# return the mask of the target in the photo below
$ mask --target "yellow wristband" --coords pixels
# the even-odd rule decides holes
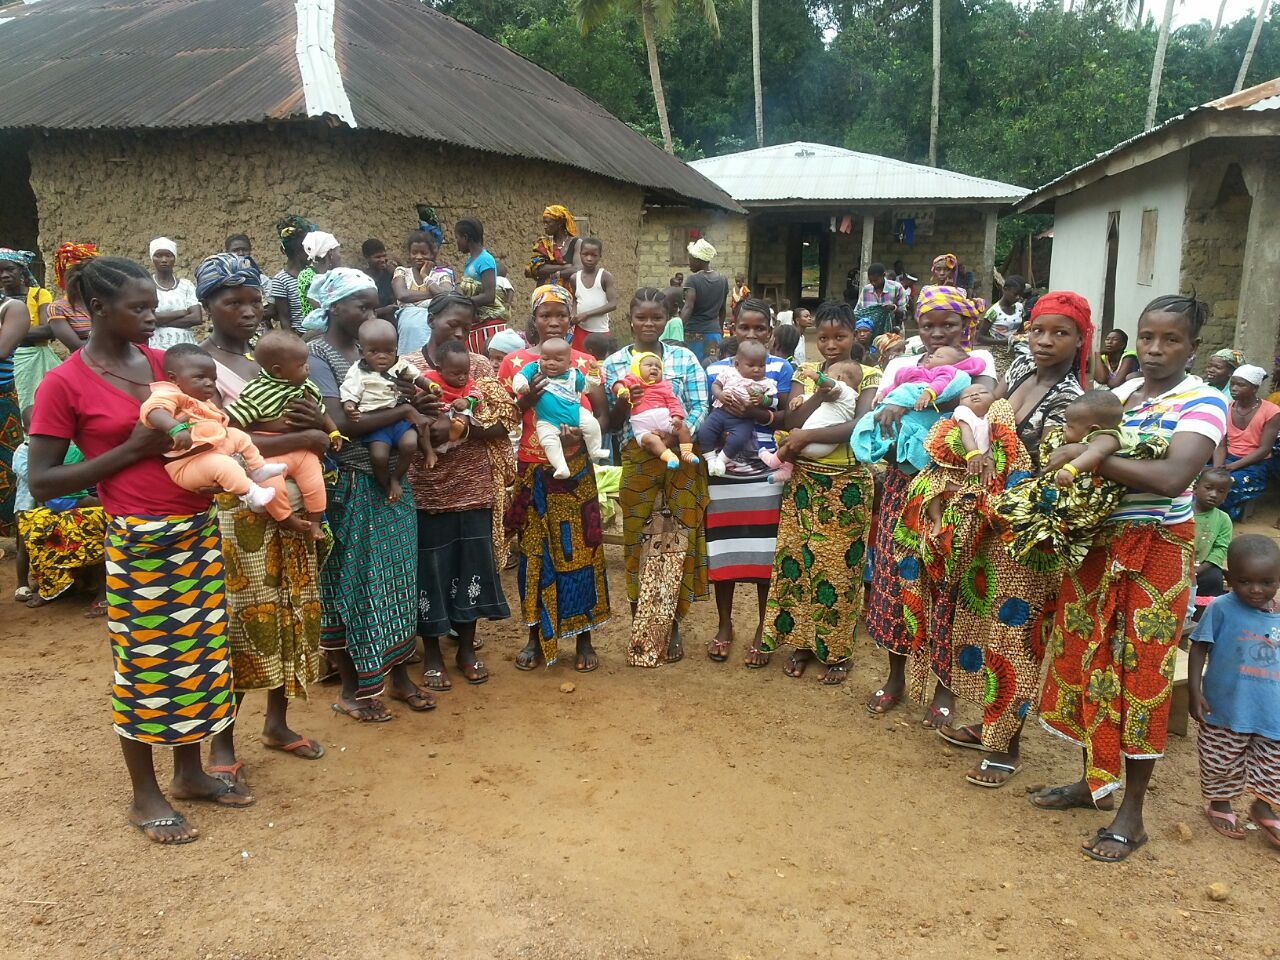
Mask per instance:
[[[974,458],[982,455],[982,452],[978,450],[971,450],[966,452],[964,458],[966,462],[970,461]]]
[[[1081,471],[1073,463],[1067,463],[1062,469],[1066,470],[1075,478],[1079,476]]]
[[[332,440],[337,439],[341,439],[346,440],[348,438],[341,434],[340,431],[335,429],[334,431],[329,432],[328,437]]]

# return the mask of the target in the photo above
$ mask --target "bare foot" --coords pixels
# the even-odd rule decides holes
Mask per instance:
[[[394,503],[399,501],[403,493],[399,478],[395,477],[390,477],[387,488],[387,499],[389,503]]]
[[[312,536],[313,525],[304,518],[296,514],[291,514],[289,517],[277,522],[280,528],[289,532],[300,534],[306,536]]]
[[[803,676],[809,664],[814,658],[813,652],[807,649],[796,649],[782,670],[786,676],[797,679]]]
[[[599,664],[598,656],[591,643],[589,635],[582,634],[578,636],[575,666],[575,671],[583,673],[592,672],[598,668]]]

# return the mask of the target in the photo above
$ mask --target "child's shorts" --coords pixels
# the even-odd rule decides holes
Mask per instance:
[[[629,421],[637,442],[642,442],[645,436],[651,433],[664,433],[671,430],[672,420],[670,411],[664,407],[655,407],[655,408],[630,415]]]
[[[375,442],[385,443],[392,447],[396,446],[402,436],[415,426],[409,421],[402,419],[388,426],[364,435],[361,440],[366,446]]]

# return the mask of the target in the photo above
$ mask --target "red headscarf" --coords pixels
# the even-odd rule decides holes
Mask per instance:
[[[66,273],[72,266],[98,256],[98,251],[96,245],[92,243],[81,243],[65,242],[56,250],[54,266],[55,277],[59,286],[65,290],[64,278]]]
[[[1044,294],[1037,299],[1031,311],[1030,319],[1031,323],[1039,316],[1048,314],[1065,316],[1075,324],[1082,337],[1082,344],[1078,358],[1078,375],[1082,386],[1087,387],[1088,361],[1092,351],[1094,328],[1092,323],[1090,306],[1085,298],[1071,291],[1052,291]]]

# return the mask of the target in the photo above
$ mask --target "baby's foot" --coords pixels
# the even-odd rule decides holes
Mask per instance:
[[[681,454],[681,459],[686,463],[696,465],[701,462],[700,458],[695,454],[691,452],[686,452]]]
[[[438,460],[438,455],[434,449],[428,449],[424,454],[424,459],[427,469],[433,469],[436,467]]]
[[[794,467],[793,464],[786,462],[780,462],[779,467],[769,476],[769,482],[775,484],[784,484],[790,480],[792,476]]]
[[[402,487],[398,478],[394,476],[390,478],[387,489],[387,496],[388,502],[393,503],[398,502],[402,495]]]
[[[319,541],[324,539],[324,535],[321,522],[318,520],[309,521],[311,539]]]
[[[285,464],[273,463],[264,463],[261,467],[247,474],[251,480],[257,483],[261,483],[270,479],[281,476],[286,473],[287,467]]]
[[[784,465],[778,456],[775,451],[762,447],[758,452],[759,459],[768,467],[774,470],[778,470]]]
[[[726,473],[726,462],[723,453],[716,452],[707,455],[706,460],[708,472],[711,476],[724,476]]]
[[[591,452],[590,457],[594,460],[606,460],[611,456],[610,451],[602,448]]]
[[[269,488],[263,487],[251,481],[249,489],[246,493],[240,496],[240,500],[255,512],[263,512],[264,508],[275,498],[275,492]]]
[[[312,525],[304,518],[296,514],[291,514],[289,517],[277,522],[280,528],[289,532],[305,535],[310,535],[312,531]]]

